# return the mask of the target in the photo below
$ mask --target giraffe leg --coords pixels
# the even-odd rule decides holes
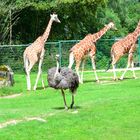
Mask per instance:
[[[71,110],[74,104],[74,94],[72,94],[72,101],[70,106],[71,108]]]
[[[29,65],[29,62],[27,58],[26,57],[25,55],[24,58],[24,67],[26,74],[27,88],[27,90],[31,90],[31,86],[30,73],[32,66],[33,65]]]
[[[124,72],[120,78],[120,80],[123,80],[125,74],[128,70],[130,66],[131,65],[133,73],[134,78],[135,76],[134,70],[132,65],[133,61],[133,53],[130,53],[128,56],[128,61],[127,66]]]
[[[72,66],[74,62],[74,55],[72,51],[69,56],[69,64],[68,68],[72,68]]]
[[[99,81],[96,71],[95,60],[95,56],[92,56],[91,58],[92,66],[95,76],[96,81],[99,82]]]
[[[120,80],[123,80],[124,78],[125,73],[127,72],[130,66],[130,63],[128,63],[126,68],[122,75],[121,74]]]
[[[65,94],[62,88],[61,91],[63,97],[65,109],[68,109],[68,107],[66,103]]]
[[[45,89],[43,78],[42,73],[42,67],[41,69],[42,65],[42,64],[44,56],[44,51],[41,56],[39,61],[38,72],[36,80],[34,87],[34,89],[35,91],[38,83],[38,81],[41,75],[42,84],[42,87]]]
[[[131,65],[133,74],[133,78],[136,79],[137,79],[134,69],[134,62],[132,61]]]
[[[27,86],[27,90],[31,90],[31,83],[30,76],[30,72],[34,64],[35,63],[31,63],[28,67],[25,68],[26,74]]]
[[[77,75],[78,75],[79,81],[82,85],[81,77],[80,79],[79,69],[81,61],[77,61],[76,63],[76,67],[75,67]]]
[[[114,77],[113,78],[114,80],[118,80],[116,73],[115,66],[115,64],[112,64],[113,71]]]
[[[30,71],[27,71],[26,74],[27,86],[27,90],[31,90],[31,86],[30,75]]]
[[[82,62],[82,66],[81,77],[81,83],[83,83],[83,74],[85,62],[85,60],[84,58]]]
[[[113,54],[112,56],[112,65],[114,77],[113,78],[114,80],[118,80],[116,73],[116,69],[115,71],[116,67],[115,69],[117,61],[119,60],[121,56],[120,55],[116,55],[116,58]]]

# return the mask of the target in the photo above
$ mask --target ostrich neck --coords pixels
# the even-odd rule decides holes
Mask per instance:
[[[59,67],[60,69],[59,64],[58,60],[57,59],[57,64],[56,71],[54,77],[56,77],[56,76],[59,72]]]

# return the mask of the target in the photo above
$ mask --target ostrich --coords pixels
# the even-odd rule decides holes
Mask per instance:
[[[72,95],[72,101],[70,107],[71,108],[73,107],[74,103],[74,94],[75,94],[77,89],[79,85],[78,75],[71,69],[66,67],[60,67],[59,64],[59,55],[56,55],[57,67],[50,68],[48,71],[48,76],[47,78],[49,86],[56,89],[61,89],[61,92],[63,97],[65,109],[68,109],[68,107],[66,103],[65,95],[64,91],[65,89],[69,89]]]

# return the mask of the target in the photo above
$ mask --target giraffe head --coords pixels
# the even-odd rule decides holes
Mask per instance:
[[[107,25],[105,25],[109,27],[109,29],[112,29],[117,30],[117,29],[114,23],[112,21]]]
[[[61,23],[59,19],[58,18],[57,14],[54,13],[49,16],[51,16],[51,20],[56,22]]]

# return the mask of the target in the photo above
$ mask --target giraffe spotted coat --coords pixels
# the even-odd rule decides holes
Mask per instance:
[[[94,55],[96,51],[96,48],[93,41],[93,37],[92,34],[88,34],[85,38],[75,45],[70,49],[70,52],[74,52],[73,53],[75,57],[75,60],[79,60],[83,59],[85,55],[87,55],[90,51],[92,56],[93,55]]]
[[[134,53],[136,49],[136,45],[135,45],[139,35],[140,35],[140,23],[139,21],[137,28],[133,31],[135,32],[130,33],[125,37],[122,39],[121,39],[114,43],[111,49],[111,55],[118,59],[125,54],[127,54]]]

